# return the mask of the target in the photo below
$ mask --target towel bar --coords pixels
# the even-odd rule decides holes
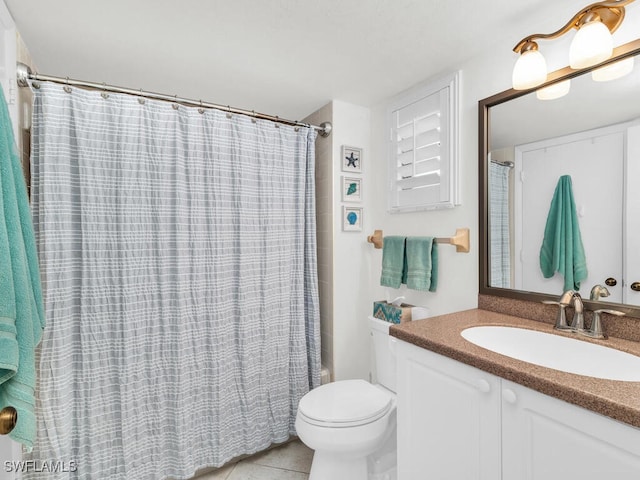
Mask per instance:
[[[11,432],[14,428],[17,422],[18,413],[14,407],[9,406],[4,408],[0,412],[0,434],[5,435]]]
[[[463,253],[467,253],[470,251],[469,228],[463,228],[457,229],[455,235],[451,237],[439,237],[434,240],[438,243],[451,244],[456,246],[456,252]],[[367,237],[367,241],[373,244],[376,249],[381,249],[383,246],[383,230],[375,230],[373,234]]]

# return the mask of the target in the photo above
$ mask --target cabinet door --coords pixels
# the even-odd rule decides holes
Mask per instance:
[[[399,341],[397,349],[398,361],[398,480],[495,480],[500,478],[500,416],[499,379],[477,369],[407,343]]]
[[[592,480],[612,479],[619,480],[638,480],[640,476],[640,430],[625,424],[502,379],[502,436],[503,480],[565,480],[569,479]]]

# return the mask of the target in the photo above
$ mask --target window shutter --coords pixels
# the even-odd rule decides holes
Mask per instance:
[[[457,150],[456,145],[457,127],[457,75],[444,82],[421,88],[397,100],[390,109],[390,211],[395,212],[452,207],[457,203]]]

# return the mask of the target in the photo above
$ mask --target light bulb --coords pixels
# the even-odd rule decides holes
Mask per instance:
[[[611,33],[604,23],[599,20],[593,20],[580,27],[573,40],[570,47],[570,67],[574,69],[580,69],[590,67],[599,63],[607,59],[611,56],[613,49],[613,43]]]
[[[551,100],[559,98],[565,95],[569,92],[570,88],[570,80],[566,80],[564,81],[558,82],[543,88],[536,90],[536,95],[538,99],[543,100]]]
[[[512,77],[512,84],[514,89],[519,90],[523,90],[535,87],[545,82],[547,77],[547,69],[546,62],[542,54],[537,50],[532,49],[523,52],[518,59],[514,67]]]
[[[608,81],[620,78],[630,73],[634,67],[634,57],[629,57],[627,58],[594,70],[592,72],[592,79],[595,81]]]

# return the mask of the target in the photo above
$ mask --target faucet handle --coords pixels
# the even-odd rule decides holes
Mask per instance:
[[[541,303],[551,305],[555,305],[559,306],[559,308],[554,328],[561,330],[568,330],[572,328],[568,326],[566,319],[566,315],[565,310],[568,305],[560,301],[542,300]]]
[[[594,313],[605,313],[617,316],[622,316],[626,315],[624,312],[610,309],[597,309],[599,310],[595,310]]]
[[[626,314],[620,311],[609,309],[598,309],[593,311],[593,319],[592,324],[590,330],[584,332],[584,334],[590,337],[595,338],[599,338],[601,339],[606,338],[603,331],[602,326],[600,315],[602,313],[606,313],[617,316],[623,316]]]

